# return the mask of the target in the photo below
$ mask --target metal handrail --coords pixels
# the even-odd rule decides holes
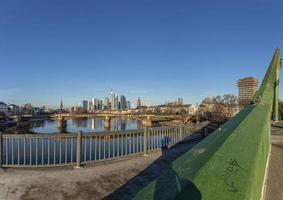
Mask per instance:
[[[195,131],[206,125],[207,121],[194,127],[190,125],[168,126],[154,128],[150,128],[113,132],[114,131],[104,132],[83,133],[45,134],[0,134],[0,167],[43,167],[62,166],[75,165],[79,167],[84,164],[102,162],[118,159],[121,159],[133,156],[146,154],[150,152],[166,146],[173,146],[179,142],[186,139]]]

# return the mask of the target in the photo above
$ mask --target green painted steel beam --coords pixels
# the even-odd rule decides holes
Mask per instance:
[[[166,200],[172,199],[213,200],[253,200],[260,199],[266,166],[270,143],[270,126],[272,117],[275,121],[278,114],[278,107],[274,104],[278,104],[278,87],[280,67],[280,50],[276,49],[273,57],[260,88],[256,93],[251,103],[233,118],[223,125],[216,131],[172,163],[171,168],[164,170],[163,175],[157,178],[140,191],[134,199],[159,199]]]
[[[279,86],[280,74],[280,61],[279,59],[279,63],[277,63],[279,66],[279,67],[277,67],[276,73],[276,77],[274,90],[274,94],[273,111],[273,119],[274,121],[278,121],[279,117]]]

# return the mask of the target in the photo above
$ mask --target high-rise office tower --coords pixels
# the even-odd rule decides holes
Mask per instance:
[[[183,105],[183,98],[178,98],[178,105],[181,106]]]
[[[129,101],[127,101],[127,109],[131,109],[131,102]]]
[[[88,101],[87,100],[83,100],[82,103],[82,107],[86,110],[88,110]]]
[[[88,104],[88,110],[90,111],[94,110],[92,108],[93,106],[92,101],[89,101]]]
[[[110,108],[110,104],[109,99],[107,96],[104,101],[104,110],[109,110]]]
[[[127,105],[126,98],[124,95],[121,95],[120,100],[120,109],[123,110],[127,109]]]
[[[248,78],[239,79],[237,83],[239,91],[239,103],[240,109],[244,107],[249,104],[254,95],[258,88],[258,81],[256,78],[252,77],[246,77]]]
[[[98,110],[103,110],[103,101],[102,100],[98,100]]]
[[[118,95],[116,92],[114,96],[115,97],[114,100],[115,98],[114,105],[114,110],[117,110],[118,108],[119,101],[118,96]]]
[[[109,109],[114,110],[115,108],[115,94],[111,88],[110,94],[111,96],[111,108]]]
[[[95,109],[95,98],[92,98],[92,99],[91,103],[92,101],[91,110],[94,111]]]
[[[99,110],[99,99],[95,98],[94,103],[94,108],[97,110]]]

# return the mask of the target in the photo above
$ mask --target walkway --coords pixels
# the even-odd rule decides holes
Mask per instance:
[[[283,148],[283,122],[281,121],[275,125],[276,127],[272,126],[271,141],[272,145],[271,150],[271,154],[269,168],[269,172],[267,182],[266,200],[283,200]]]
[[[0,200],[5,199],[39,199],[43,200],[48,199],[56,200],[67,199],[101,199],[106,197],[106,199],[131,199],[134,194],[158,176],[168,167],[170,167],[171,162],[175,160],[188,150],[194,146],[199,141],[195,141],[191,142],[186,142],[179,144],[171,149],[163,152],[158,151],[145,156],[130,159],[124,161],[90,166],[79,169],[68,168],[40,169],[29,170],[19,169],[9,169],[3,172],[0,172]]]

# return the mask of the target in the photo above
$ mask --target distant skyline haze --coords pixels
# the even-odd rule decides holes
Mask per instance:
[[[74,0],[62,1],[11,0],[0,2],[0,101],[18,104],[29,103],[54,107],[59,107],[62,98],[65,106],[71,106],[76,105],[85,99],[109,97],[111,88],[120,95],[124,95],[135,104],[138,97],[144,102],[152,104],[161,104],[167,101],[173,101],[180,97],[184,98],[184,103],[196,103],[208,96],[222,95],[226,93],[230,93],[238,95],[237,80],[244,77],[252,76],[257,78],[261,83],[275,49],[283,46],[282,38],[283,28],[279,23],[283,16],[283,2],[279,0],[245,0],[190,1],[180,0],[176,1],[162,0],[151,1],[147,0],[142,1],[130,0],[110,1],[90,0],[78,1]]]

